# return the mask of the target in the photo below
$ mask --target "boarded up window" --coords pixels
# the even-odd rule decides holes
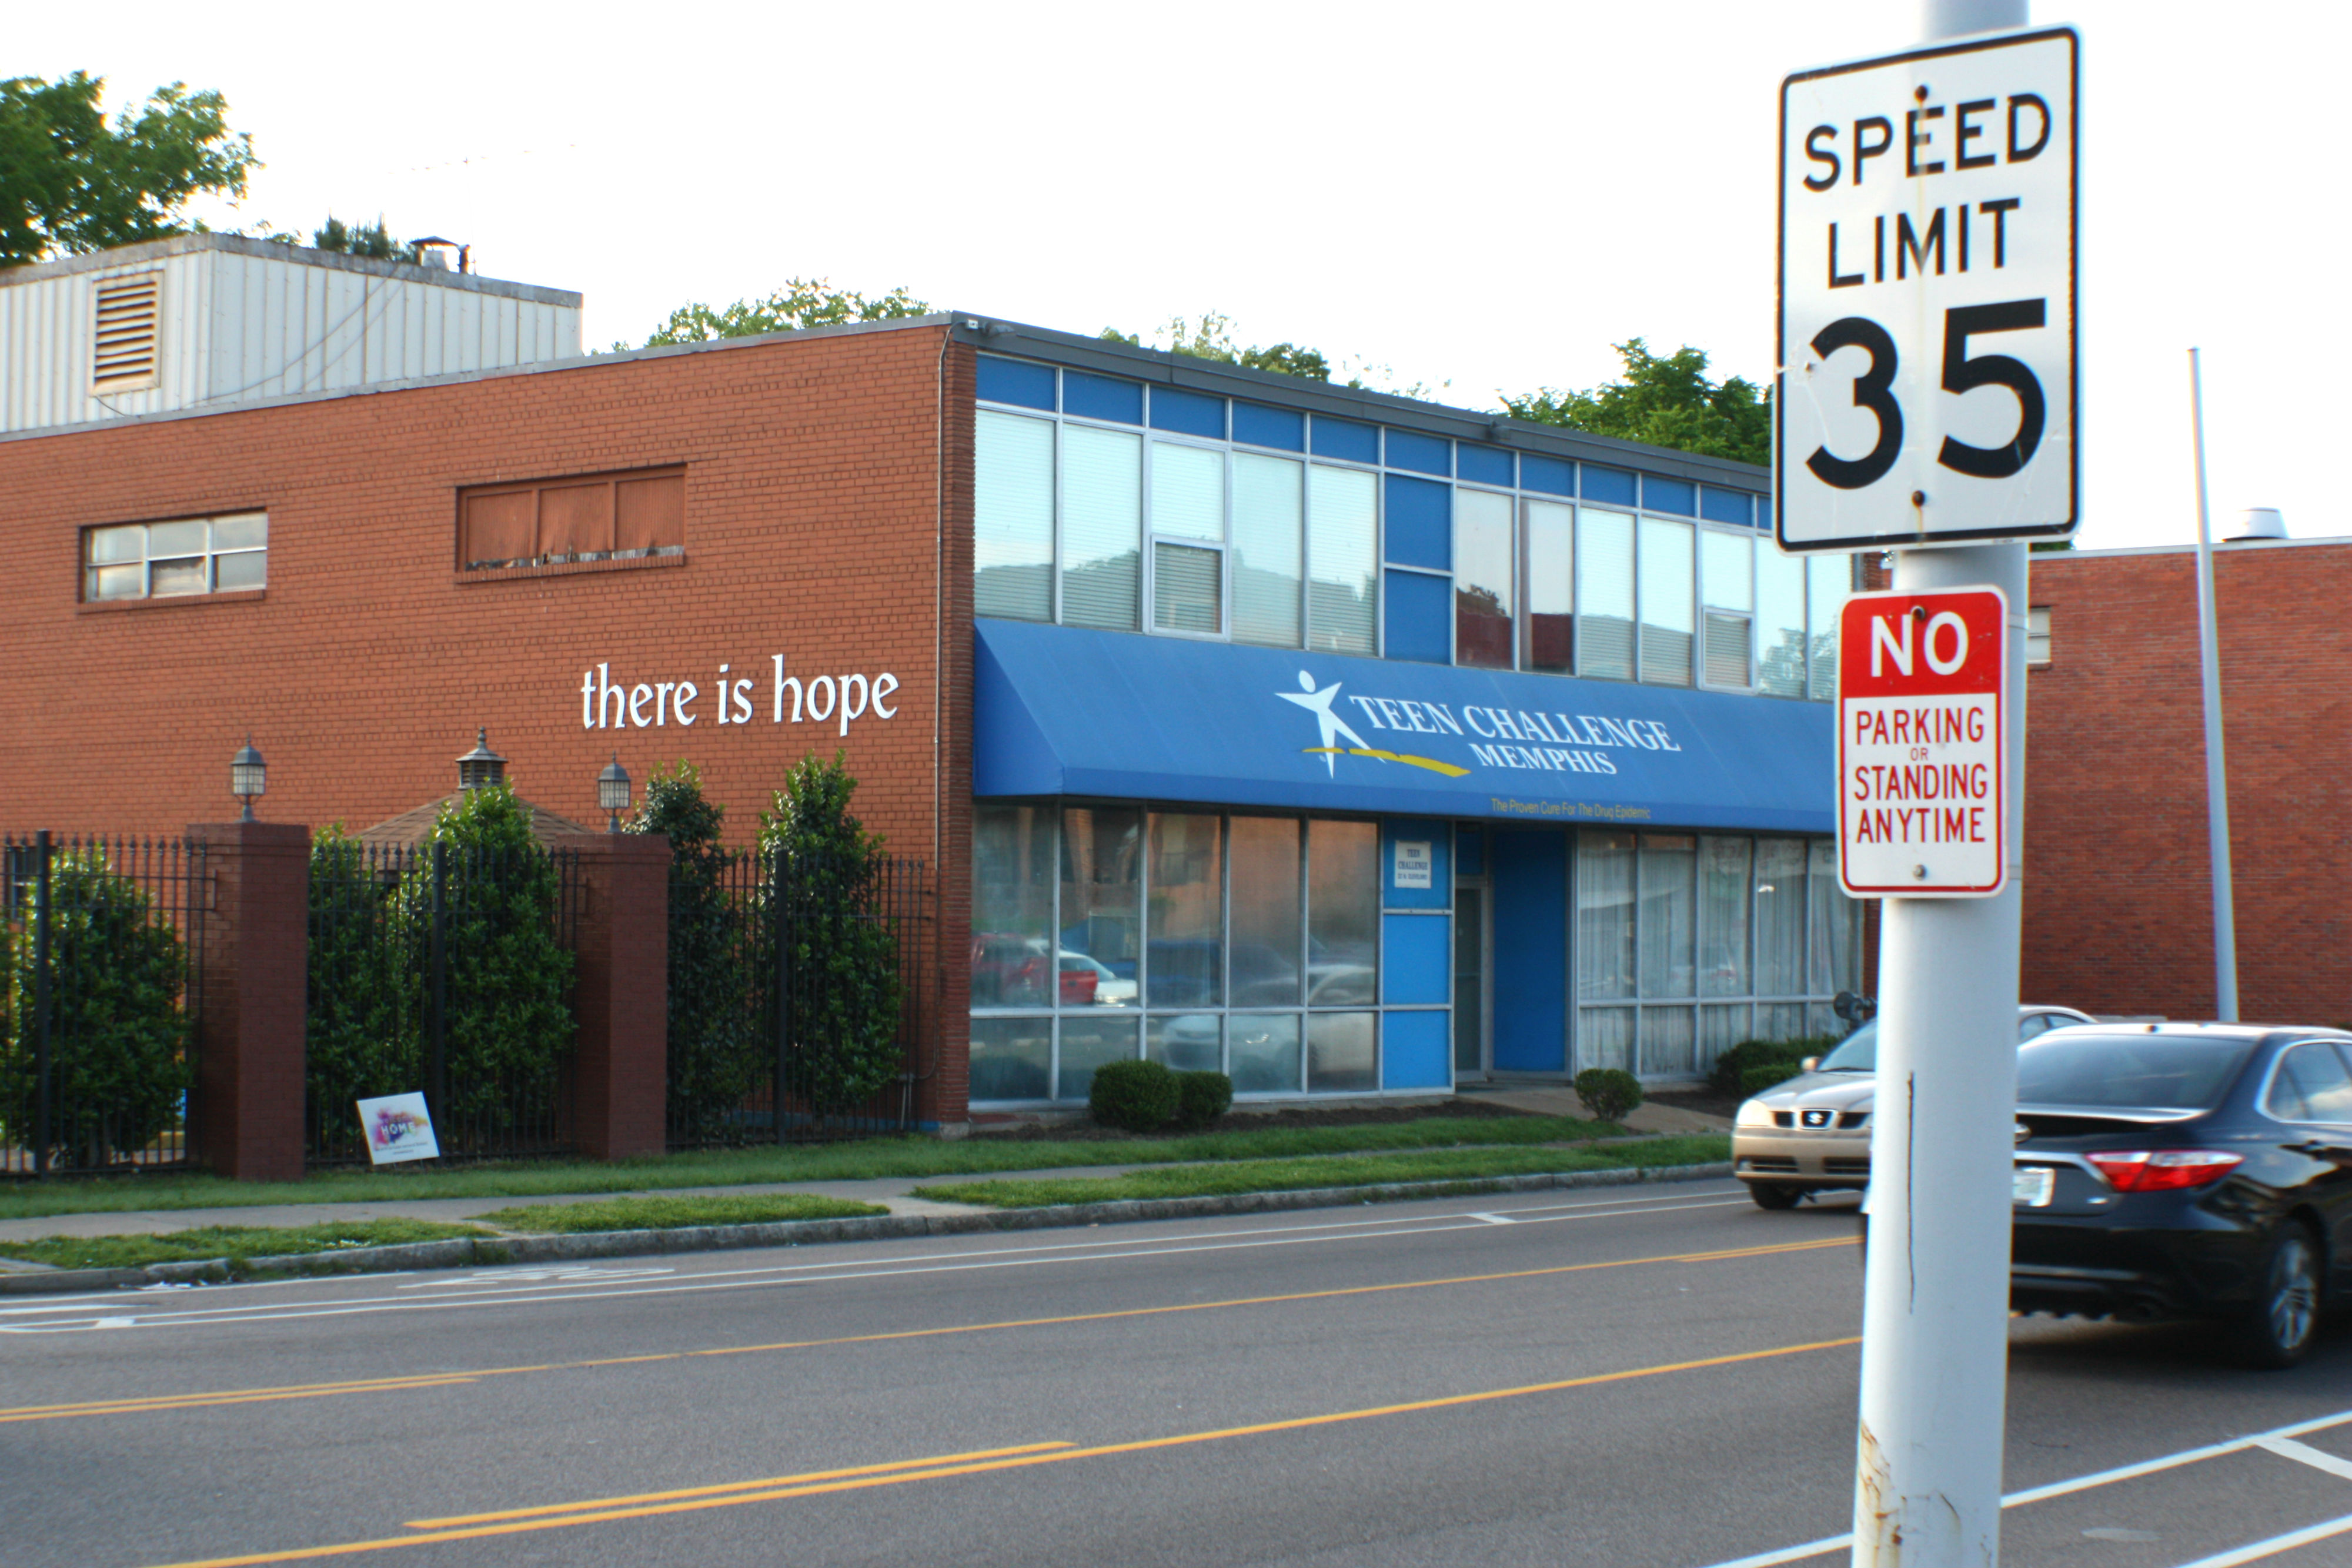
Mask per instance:
[[[668,469],[482,487],[459,492],[458,559],[460,570],[488,570],[684,554],[684,469]]]

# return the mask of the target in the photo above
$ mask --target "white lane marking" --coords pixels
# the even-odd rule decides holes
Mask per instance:
[[[2180,1568],[2232,1568],[2352,1531],[2352,1515],[2347,1515],[2196,1560]]]
[[[1493,1226],[1506,1226],[1519,1222],[1512,1218],[1492,1213],[1477,1213],[1466,1217]]]
[[[2256,1448],[2271,1448],[2273,1444],[2352,1422],[2351,1409],[2231,1439],[2192,1448],[2009,1494],[2001,1500],[2004,1510],[2137,1478]],[[1767,1568],[1851,1547],[1853,1537],[1848,1533],[1712,1564],[1707,1568]],[[2224,1563],[2250,1562],[2255,1558],[2225,1556],[2203,1560],[2182,1568],[2221,1568]],[[2325,1533],[2307,1537],[2313,1541],[2352,1527],[2352,1519],[2312,1528]],[[2310,1451],[2331,1462],[2318,1467],[2324,1469],[2347,1463],[2312,1448]],[[2279,1538],[2278,1551],[2304,1542],[2303,1539]]]
[[[2255,1446],[2267,1451],[2344,1479],[2352,1479],[2352,1460],[2325,1451],[2288,1437],[2273,1437],[2261,1440]]]
[[[152,1313],[128,1321],[119,1326],[200,1328],[215,1324],[343,1316],[382,1312],[529,1305],[573,1301],[822,1283],[1070,1262],[1119,1261],[1125,1259],[1350,1240],[1382,1240],[1473,1228],[1467,1215],[1428,1217],[1434,1221],[1410,1230],[1317,1227],[1284,1228],[1328,1233],[1293,1235],[1261,1230],[1222,1233],[1238,1239],[1204,1246],[1189,1238],[1164,1239],[1160,1247],[1144,1249],[1132,1240],[1086,1249],[1087,1244],[996,1250],[974,1258],[969,1253],[929,1254],[858,1268],[848,1262],[774,1265],[754,1270],[707,1271],[656,1284],[615,1281],[616,1289],[589,1289],[556,1285],[478,1291],[466,1288],[466,1275],[434,1284],[447,1295],[404,1299],[380,1297],[257,1304],[250,1309],[222,1307]],[[1547,1223],[1572,1219],[1641,1217],[1675,1210],[1739,1206],[1741,1199],[1725,1199],[1615,1209],[1595,1203],[1514,1223]],[[87,1332],[96,1325],[78,1312],[46,1322],[0,1324],[0,1334]]]

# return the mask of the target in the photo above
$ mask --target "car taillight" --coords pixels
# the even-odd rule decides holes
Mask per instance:
[[[2242,1163],[2241,1155],[2199,1149],[2094,1153],[2084,1155],[2119,1192],[2142,1192],[2181,1189],[2200,1186],[2223,1176]]]

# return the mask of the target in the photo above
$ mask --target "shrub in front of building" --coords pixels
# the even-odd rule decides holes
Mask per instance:
[[[671,849],[668,919],[667,1075],[671,1138],[700,1145],[740,1141],[745,1134],[740,1113],[748,1097],[773,1067],[767,1036],[754,1023],[751,959],[744,911],[729,893],[728,872],[734,860],[720,842],[724,809],[704,797],[698,768],[683,760],[653,775],[629,831],[667,834]]]
[[[372,863],[364,847],[335,822],[319,832],[311,842],[309,890],[310,940],[305,1026],[306,1092],[312,1124],[332,1142],[335,1129],[356,1140],[359,1127],[352,1103],[361,1098],[413,1092],[424,1087],[420,1032],[404,1016],[408,966],[386,929],[397,882]]]
[[[1789,1061],[1770,1061],[1753,1066],[1746,1070],[1741,1076],[1739,1091],[1743,1095],[1751,1096],[1761,1093],[1801,1074],[1800,1063]]]
[[[1102,1125],[1146,1134],[1163,1129],[1181,1113],[1183,1092],[1178,1075],[1160,1062],[1132,1059],[1111,1061],[1097,1068],[1090,1082],[1088,1099],[1089,1117]]]
[[[1774,1041],[1753,1040],[1740,1041],[1720,1053],[1709,1077],[1713,1087],[1725,1095],[1746,1095],[1759,1092],[1748,1084],[1748,1074],[1756,1068],[1784,1065],[1790,1070],[1770,1082],[1776,1082],[1796,1074],[1804,1057],[1825,1055],[1838,1043],[1830,1037],[1821,1036]]]
[[[188,1021],[179,1004],[187,969],[185,949],[173,927],[156,917],[152,898],[136,881],[115,871],[103,846],[59,851],[51,858],[49,904],[49,1155],[53,1164],[70,1168],[97,1168],[144,1149],[177,1124],[188,1082]],[[36,1015],[37,946],[27,910],[14,913],[0,938],[5,995],[0,1016],[0,1140],[29,1151],[39,1140],[38,1023]]]
[[[437,1133],[445,1149],[469,1137],[551,1124],[561,1069],[577,1041],[570,998],[574,960],[557,937],[561,872],[532,835],[527,809],[504,784],[466,790],[458,802],[446,808],[393,894],[393,916],[409,999],[402,1013],[407,1030],[428,1028],[436,846],[446,846],[443,894],[444,1056],[442,1103],[435,1107]],[[429,1040],[419,1039],[410,1049],[429,1072]]]
[[[1216,1071],[1189,1071],[1177,1074],[1181,1100],[1177,1119],[1185,1128],[1196,1130],[1209,1126],[1231,1108],[1234,1092],[1231,1077]]]
[[[1577,1073],[1572,1085],[1580,1104],[1590,1117],[1603,1122],[1616,1123],[1641,1104],[1644,1096],[1639,1080],[1632,1073],[1617,1068],[1593,1068]]]
[[[804,1099],[820,1115],[845,1113],[870,1099],[901,1075],[903,1052],[899,1031],[903,999],[896,932],[878,905],[888,862],[883,838],[866,830],[849,810],[856,784],[838,751],[829,763],[811,754],[794,766],[762,819],[759,848],[770,878],[771,915],[761,942],[761,974],[788,977],[788,1093]]]

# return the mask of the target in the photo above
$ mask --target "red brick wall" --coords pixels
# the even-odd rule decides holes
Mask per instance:
[[[2030,602],[2051,609],[2053,660],[2029,674],[2023,982],[2026,997],[2103,1012],[2211,1017],[2215,993],[2193,552],[2034,556]],[[2352,1021],[2352,922],[2343,911],[2352,852],[2344,809],[2351,793],[2347,671],[2352,671],[2352,545],[2222,547],[2217,551],[2216,587],[2230,792],[2241,1013],[2246,1019],[2324,1024]]]
[[[229,758],[249,731],[270,765],[264,818],[357,830],[454,789],[454,758],[486,727],[525,799],[595,825],[594,777],[614,749],[640,785],[659,763],[697,761],[729,824],[747,842],[771,791],[800,757],[840,748],[860,782],[856,809],[895,852],[930,862],[933,884],[961,898],[969,800],[971,355],[935,327],[773,342],[0,443],[0,540],[14,572],[1,602],[0,823],[11,829],[174,831],[224,815]],[[683,464],[688,471],[684,563],[459,578],[454,568],[455,496],[459,486]],[[262,596],[83,607],[78,603],[79,529],[93,525],[267,508],[269,586]],[[772,654],[786,654],[787,674],[897,675],[896,717],[772,724]],[[583,673],[604,662],[628,682],[695,681],[697,723],[584,731]],[[961,1000],[940,994],[958,1066],[937,1063],[930,1111],[961,1120]],[[750,680],[753,721],[718,725],[718,665]]]

